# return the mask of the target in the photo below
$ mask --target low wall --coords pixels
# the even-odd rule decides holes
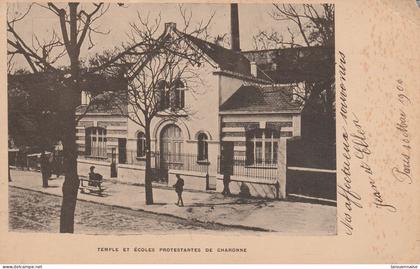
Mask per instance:
[[[277,171],[267,173],[265,178],[257,177],[255,176],[262,173],[256,169],[252,171],[253,168],[246,168],[248,175],[244,176],[232,175],[229,187],[231,193],[235,195],[240,195],[264,198],[277,199],[286,199],[286,170],[287,138],[281,137],[279,141]],[[223,182],[223,175],[217,174],[216,190],[221,193],[224,187]],[[263,172],[261,176],[265,176]]]
[[[126,183],[130,183],[143,184],[145,183],[145,167],[143,166],[132,165],[124,164],[118,164],[117,172],[118,176],[118,181]]]
[[[288,169],[287,172],[287,195],[292,194],[304,196],[314,198],[318,198],[332,200],[337,201],[337,188],[336,173],[315,171],[303,171]]]
[[[250,178],[231,176],[231,180],[229,186],[230,192],[235,195],[241,195],[248,196],[263,198],[276,199],[280,199],[284,198],[280,189],[280,187],[276,187],[274,184],[262,183],[254,181]],[[224,187],[223,182],[223,175],[218,175],[217,178],[216,191],[221,193]]]
[[[176,174],[180,175],[184,181],[184,189],[206,191],[206,181],[207,181],[206,177],[206,173],[190,171],[180,170],[169,170],[168,175],[168,186],[172,187],[176,182],[177,181]]]
[[[78,159],[77,162],[77,167],[78,175],[81,175],[88,176],[90,169],[91,166],[95,166],[95,172],[100,174],[105,178],[110,178],[111,176],[111,163],[102,161],[85,159]]]

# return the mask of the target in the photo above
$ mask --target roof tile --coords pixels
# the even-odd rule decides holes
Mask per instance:
[[[244,111],[255,112],[276,112],[300,110],[300,104],[294,101],[292,97],[293,86],[276,85],[258,86],[251,85],[249,86],[242,85],[225,103],[220,106],[220,111],[227,112],[240,112]]]

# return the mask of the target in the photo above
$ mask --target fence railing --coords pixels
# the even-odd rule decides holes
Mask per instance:
[[[114,158],[115,160],[115,156],[112,156],[112,152],[111,150],[106,148],[107,147],[91,147],[90,150],[80,151],[78,153],[78,158],[84,159],[88,159],[100,161],[109,162]],[[114,153],[115,155],[115,150]]]
[[[146,166],[146,160],[145,156],[138,156],[137,151],[133,150],[127,150],[126,153],[126,163],[132,165]],[[152,163],[154,162],[153,158],[153,154],[152,157]]]
[[[249,178],[251,180],[266,182],[273,182],[277,180],[279,176],[278,170],[277,163],[272,163],[256,162],[251,164],[246,161],[246,156],[234,156],[232,161],[228,161],[224,160],[218,155],[218,165],[217,170],[219,174],[223,174],[227,169],[229,174],[236,176]]]
[[[18,151],[9,151],[9,165],[14,166],[19,169],[26,170],[32,170],[41,171],[41,153],[22,153]],[[57,174],[62,172],[64,164],[64,160],[63,156],[59,155],[60,156],[54,155],[50,152],[46,152],[46,157],[48,160],[48,169],[50,169]]]
[[[165,169],[169,170],[169,169],[189,171],[207,173],[210,163],[205,160],[199,160],[198,155],[186,153],[178,154],[174,154],[166,153],[163,155],[159,152],[151,152],[151,168]],[[145,156],[138,156],[137,151],[133,150],[128,150],[126,154],[127,154],[127,164],[145,166],[146,164]]]

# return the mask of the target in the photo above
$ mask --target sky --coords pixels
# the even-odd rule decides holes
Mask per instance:
[[[107,13],[94,24],[102,31],[111,31],[106,35],[93,35],[95,46],[89,50],[86,41],[81,51],[81,57],[86,58],[95,53],[99,53],[104,50],[112,48],[128,40],[127,34],[130,28],[129,24],[138,21],[137,15],[138,11],[143,17],[148,15],[151,20],[156,19],[160,13],[162,19],[161,28],[165,22],[174,22],[178,25],[182,25],[182,17],[180,16],[178,4],[135,4],[131,3],[124,7],[119,7],[115,4],[111,4]],[[254,50],[252,37],[261,30],[269,30],[286,31],[289,22],[276,22],[269,16],[269,12],[273,9],[271,4],[239,4],[240,45],[242,50]],[[16,29],[27,43],[30,44],[34,33],[40,40],[44,39],[48,41],[54,28],[60,35],[58,18],[48,10],[39,6],[34,6],[29,13],[23,20],[16,23]],[[197,24],[202,20],[207,21],[214,12],[215,14],[209,29],[210,36],[222,35],[230,32],[230,4],[184,4],[183,7],[192,14],[192,24]],[[27,10],[29,4],[23,3],[12,3],[8,5],[8,16],[17,16]],[[16,59],[15,67],[20,67],[24,65],[24,59]],[[80,6],[87,9],[88,11],[92,9],[92,5],[85,3]]]

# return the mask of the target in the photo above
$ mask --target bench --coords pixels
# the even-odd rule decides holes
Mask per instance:
[[[89,178],[85,177],[80,177],[80,184],[79,188],[81,193],[83,194],[87,193],[92,194],[96,194],[99,196],[103,196],[103,194],[102,194],[105,189],[102,185],[103,181],[103,179],[99,180],[90,180]]]

